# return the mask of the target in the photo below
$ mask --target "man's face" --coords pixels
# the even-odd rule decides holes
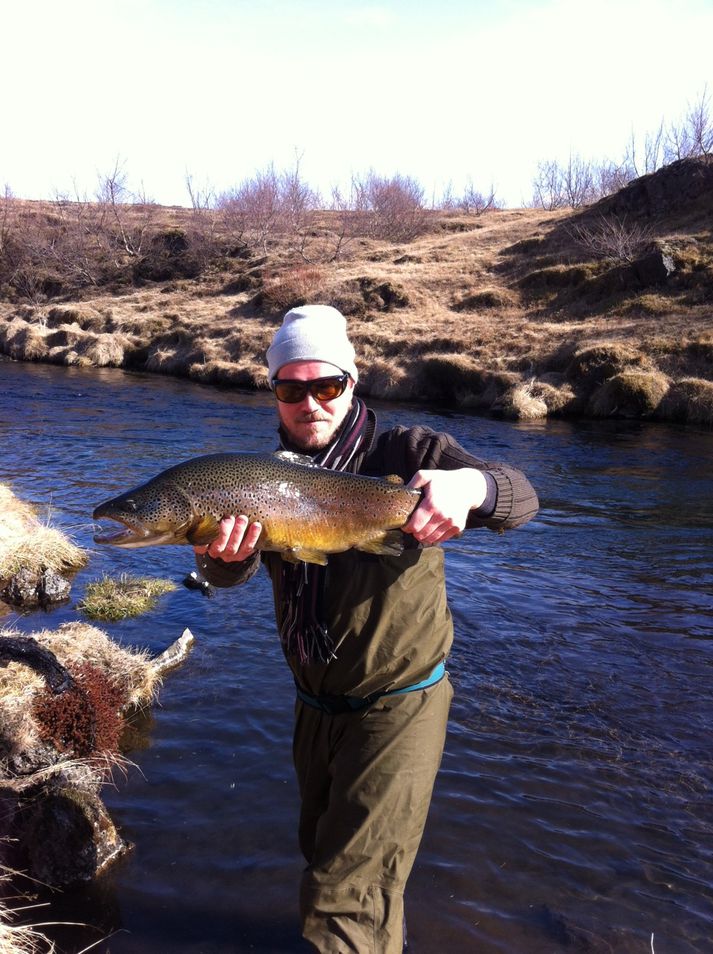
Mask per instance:
[[[344,393],[332,401],[326,402],[317,401],[308,391],[300,402],[294,404],[277,401],[277,407],[280,420],[292,443],[306,452],[313,453],[326,447],[339,429],[352,403],[354,383],[350,377]],[[298,361],[282,366],[277,375],[278,379],[307,381],[341,374],[341,370],[333,365],[319,361]]]

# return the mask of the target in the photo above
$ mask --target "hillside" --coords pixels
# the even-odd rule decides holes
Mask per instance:
[[[400,243],[347,232],[337,258],[330,262],[343,227],[336,213],[320,213],[298,234],[272,234],[261,242],[236,241],[204,210],[123,207],[122,233],[143,226],[141,250],[124,241],[102,273],[83,283],[77,277],[86,247],[76,245],[75,271],[46,252],[17,265],[22,235],[68,235],[67,213],[47,203],[14,202],[0,222],[0,351],[16,359],[85,366],[115,366],[246,388],[266,387],[263,353],[286,308],[307,301],[333,304],[346,314],[360,361],[360,392],[378,397],[476,408],[523,420],[558,415],[646,417],[709,424],[713,421],[713,156],[677,162],[582,211],[503,210],[477,215],[428,213],[421,235]],[[14,272],[7,266],[14,249]]]

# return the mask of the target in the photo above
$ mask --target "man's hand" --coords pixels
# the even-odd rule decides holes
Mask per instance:
[[[214,559],[220,559],[225,562],[241,562],[253,555],[262,529],[260,522],[250,523],[247,515],[222,517],[218,536],[209,545],[195,546],[194,550],[196,554],[201,555],[206,553]]]
[[[411,534],[423,545],[435,545],[459,535],[465,527],[469,511],[480,506],[484,502],[487,491],[487,483],[482,473],[475,469],[465,468],[456,470],[420,470],[413,477],[407,486],[412,489],[424,489],[421,501],[402,530]]]

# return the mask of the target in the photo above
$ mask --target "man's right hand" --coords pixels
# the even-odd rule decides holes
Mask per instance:
[[[223,517],[220,522],[218,535],[209,545],[195,546],[194,550],[197,555],[202,555],[206,553],[211,557],[226,562],[242,562],[254,554],[257,543],[263,527],[259,522],[250,523],[248,517],[244,515]]]

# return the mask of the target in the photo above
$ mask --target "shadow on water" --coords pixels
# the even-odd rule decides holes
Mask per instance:
[[[410,949],[420,954],[438,951],[525,954],[649,952],[653,933],[657,954],[704,954],[713,936],[713,820],[711,816],[713,692],[713,440],[710,432],[629,422],[552,422],[514,425],[458,413],[378,405],[380,424],[421,422],[450,432],[476,454],[515,463],[527,472],[542,497],[538,520],[512,534],[469,533],[446,546],[449,592],[457,634],[448,666],[455,691],[448,741],[423,842],[407,892]],[[297,794],[291,766],[292,685],[275,638],[268,581],[259,575],[241,591],[222,591],[209,600],[182,588],[162,598],[156,610],[140,619],[105,626],[117,640],[159,652],[189,624],[198,642],[187,662],[166,680],[159,703],[131,738],[133,769],[105,796],[112,816],[135,849],[93,887],[53,896],[47,919],[87,922],[93,929],[55,929],[64,954],[118,931],[93,949],[113,954],[299,951],[297,893],[301,864],[296,842]],[[228,450],[268,450],[276,444],[270,396],[211,389],[177,380],[2,363],[0,478],[25,499],[52,506],[53,519],[92,550],[90,565],[76,576],[72,602],[49,615],[17,618],[21,631],[77,618],[76,602],[89,579],[131,571],[181,580],[193,565],[188,547],[125,552],[94,548],[90,513],[96,503],[191,455]]]

